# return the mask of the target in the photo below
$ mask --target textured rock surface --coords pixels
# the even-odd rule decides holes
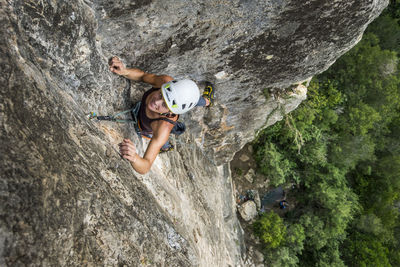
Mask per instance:
[[[254,169],[250,169],[244,176],[244,180],[245,178],[249,183],[253,183],[254,175],[255,177],[255,171]]]
[[[257,214],[256,203],[253,201],[250,200],[245,202],[237,208],[241,216],[245,221],[249,221],[255,218]]]
[[[1,169],[0,196],[0,265],[67,266],[100,265],[155,266],[239,266],[243,264],[242,230],[236,218],[228,162],[233,156],[260,128],[273,123],[298,105],[305,97],[306,89],[301,86],[285,91],[281,90],[304,80],[328,67],[338,57],[357,42],[366,26],[387,4],[387,0],[239,1],[214,0],[210,1],[143,0],[93,1],[86,0],[64,1],[1,1],[0,77]],[[116,150],[123,137],[130,137],[137,145],[141,154],[147,145],[133,134],[132,126],[88,121],[84,114],[93,110],[101,114],[111,114],[130,107],[131,101],[140,98],[146,87],[141,83],[132,84],[108,72],[107,61],[111,55],[119,55],[128,65],[140,67],[150,72],[168,74],[178,78],[189,77],[199,81],[210,80],[216,84],[218,101],[211,109],[197,109],[184,117],[190,131],[176,141],[176,151],[159,156],[148,175],[137,175],[126,161],[121,160]]]

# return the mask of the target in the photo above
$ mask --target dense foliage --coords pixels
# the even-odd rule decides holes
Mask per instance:
[[[260,237],[261,241],[266,248],[275,248],[279,246],[283,240],[286,232],[286,228],[284,226],[283,221],[277,214],[273,212],[269,212],[262,215],[259,220],[254,223],[254,232]]]
[[[259,171],[266,175],[274,186],[294,183],[297,188],[290,193],[298,203],[283,218],[284,228],[280,229],[278,245],[271,246],[272,241],[264,242],[264,251],[267,262],[273,266],[400,266],[400,71],[399,57],[400,49],[400,4],[398,0],[392,2],[381,16],[369,26],[361,42],[338,60],[329,70],[314,78],[308,88],[308,100],[283,120],[262,132],[255,143],[255,154],[259,167]],[[267,220],[269,226],[280,225],[280,217],[270,215],[261,217],[256,224],[256,235],[270,237],[274,235],[264,231],[271,231],[271,227],[260,227]]]

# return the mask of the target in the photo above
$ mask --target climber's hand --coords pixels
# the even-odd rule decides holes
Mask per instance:
[[[127,70],[124,64],[123,63],[118,57],[115,56],[111,58],[109,62],[109,67],[110,71],[116,74],[121,75],[126,75]]]
[[[119,148],[120,152],[123,157],[133,163],[137,160],[138,155],[137,155],[135,146],[131,140],[129,139],[124,139],[122,143],[119,144]]]

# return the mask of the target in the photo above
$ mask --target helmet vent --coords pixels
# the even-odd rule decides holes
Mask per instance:
[[[174,80],[173,79],[172,83],[176,83],[178,81]]]
[[[174,99],[172,102],[172,105],[176,105],[176,103]]]
[[[182,109],[185,109],[186,105],[187,104],[183,104],[182,107]]]
[[[168,88],[165,89],[170,92],[171,92],[171,90],[169,86]]]
[[[190,104],[188,108],[190,108],[193,104],[194,103],[190,103]]]

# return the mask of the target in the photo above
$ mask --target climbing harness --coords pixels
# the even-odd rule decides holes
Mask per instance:
[[[98,116],[95,112],[91,112],[88,116],[89,120],[96,119],[100,121],[102,120],[115,122],[120,123],[133,123],[135,128],[135,130],[140,137],[144,137],[151,138],[151,135],[149,135],[141,131],[138,121],[138,116],[141,104],[140,100],[139,102],[136,103],[132,109],[126,110],[110,116]],[[176,135],[180,135],[184,133],[186,129],[185,123],[177,121],[176,122],[165,118],[161,118],[159,119],[167,121],[175,125],[171,131],[172,134]],[[123,119],[117,118],[127,113],[131,113],[132,117],[132,119]],[[169,150],[164,150],[161,152],[164,152],[172,150],[173,148]]]
[[[111,121],[121,123],[133,123],[136,131],[139,137],[147,137],[142,134],[138,125],[138,115],[140,107],[141,102],[137,102],[132,109],[127,110],[123,111],[111,116],[98,116],[95,112],[91,112],[88,116],[89,120],[98,119],[96,120],[102,121],[100,120]],[[185,124],[181,122],[175,122],[177,123],[171,132],[172,133],[178,136],[184,133],[186,128]],[[187,147],[193,150],[200,149],[193,143],[189,143],[183,142],[177,138],[175,140],[176,144],[178,144],[183,147]],[[131,111],[132,119],[118,119],[117,117],[128,113]],[[216,166],[216,165],[213,159],[207,156],[201,151],[205,159],[209,161],[211,165]],[[172,148],[159,152],[161,153],[169,151],[174,150],[173,145]]]

